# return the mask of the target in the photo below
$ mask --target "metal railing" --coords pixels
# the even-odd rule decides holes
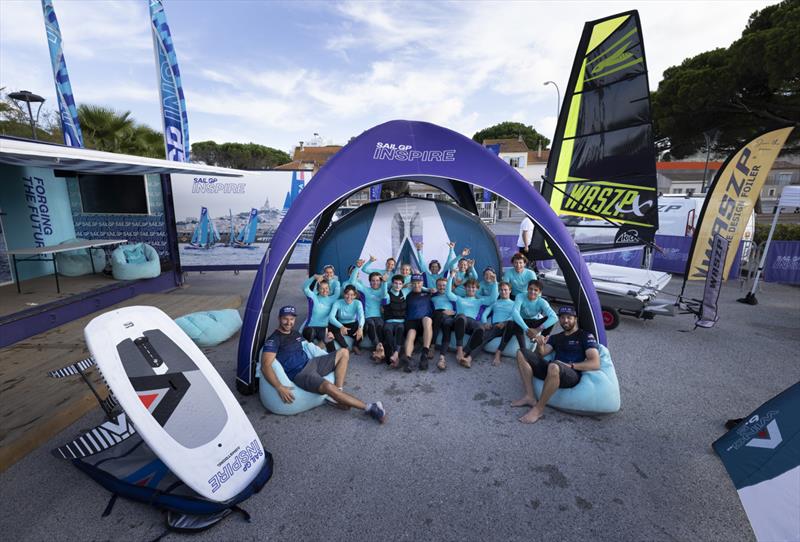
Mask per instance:
[[[496,221],[496,204],[495,200],[490,202],[476,202],[479,216],[484,223],[489,224],[494,224]]]

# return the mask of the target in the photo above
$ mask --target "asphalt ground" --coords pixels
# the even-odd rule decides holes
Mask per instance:
[[[800,288],[769,284],[758,294],[759,306],[748,306],[734,302],[741,294],[737,283],[729,282],[722,291],[719,323],[713,330],[692,330],[692,316],[660,317],[647,323],[624,316],[620,327],[609,332],[609,344],[621,385],[622,411],[606,417],[582,417],[551,410],[533,427],[516,421],[524,410],[508,406],[522,391],[513,359],[493,368],[486,353],[467,371],[451,361],[447,371],[406,374],[370,364],[365,355],[353,357],[345,389],[366,400],[382,400],[389,416],[383,427],[355,411],[345,412],[326,406],[289,418],[266,413],[256,396],[238,397],[275,462],[274,476],[263,490],[242,505],[253,515],[249,524],[236,514],[191,540],[647,540],[753,540],[754,536],[731,481],[710,444],[724,433],[724,420],[744,416],[800,378]],[[110,517],[101,517],[110,494],[66,462],[55,459],[48,451],[102,420],[99,408],[0,475],[0,532],[5,540],[150,540],[165,531],[160,512],[141,504],[119,499]],[[248,293],[254,273],[190,274],[185,293]],[[233,389],[237,339],[205,351]],[[294,302],[304,312],[306,304],[300,293],[302,271],[286,271],[275,307]],[[688,292],[699,298],[702,285],[692,283]],[[188,539],[188,535],[168,534],[166,540]],[[668,289],[678,291],[679,278]]]

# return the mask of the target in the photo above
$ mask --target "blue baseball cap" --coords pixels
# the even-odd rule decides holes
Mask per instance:
[[[570,305],[565,305],[567,306],[563,306],[558,309],[558,316],[565,315],[578,316],[574,307]]]
[[[423,275],[421,274],[412,274],[411,278],[411,282],[422,282],[423,280]]]
[[[286,315],[297,316],[297,311],[295,307],[290,305],[286,305],[288,306],[283,306],[279,311],[279,317],[286,316]]]

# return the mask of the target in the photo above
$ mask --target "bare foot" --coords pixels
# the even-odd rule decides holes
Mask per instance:
[[[492,364],[494,366],[499,366],[501,363],[501,357],[499,353],[499,351],[494,357]]]
[[[446,360],[444,355],[440,355],[438,360],[437,367],[439,370],[443,371],[447,368]]]
[[[532,397],[523,397],[523,398],[511,402],[511,407],[520,407],[527,406],[534,407],[537,403],[536,399]]]
[[[389,367],[393,369],[397,369],[399,366],[399,354],[400,353],[396,352],[390,357],[390,362]]]
[[[527,413],[518,419],[520,422],[530,424],[536,423],[540,419],[544,416],[542,411],[535,407]]]
[[[467,368],[471,368],[471,365],[472,359],[470,355],[462,357],[459,361],[459,362],[463,367]]]
[[[361,353],[361,351],[359,347],[354,345],[352,349],[353,351],[356,355],[360,355]]]

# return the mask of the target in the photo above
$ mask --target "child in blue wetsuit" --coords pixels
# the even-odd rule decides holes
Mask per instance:
[[[485,332],[483,338],[483,342],[477,347],[481,347],[496,337],[501,337],[507,332],[507,328],[515,324],[512,320],[515,306],[515,302],[510,299],[511,287],[509,283],[502,281],[499,285],[499,296],[497,300],[484,311],[481,320],[484,324]],[[493,365],[498,366],[501,361],[502,348],[498,348],[494,354]],[[469,350],[465,353],[469,354]]]
[[[454,324],[455,314],[455,303],[451,301],[447,294],[448,290],[448,281],[444,278],[439,278],[436,283],[436,292],[431,299],[433,305],[432,326],[432,332],[433,340],[436,341],[439,331],[441,330],[442,338],[439,348],[439,359],[436,367],[440,370],[446,370],[446,362],[445,355],[449,347],[451,332]]]
[[[551,332],[554,326],[558,321],[558,316],[546,300],[541,295],[543,283],[537,280],[532,280],[528,285],[527,294],[516,298],[512,317],[514,321],[513,325],[508,326],[499,346],[499,351],[503,350],[512,337],[516,337],[520,348],[526,348],[525,335],[532,340],[540,334],[546,337]]]
[[[329,329],[333,334],[335,341],[343,348],[347,349],[348,345],[344,338],[342,331],[343,330],[354,339],[353,352],[360,355],[359,345],[363,337],[363,331],[365,320],[363,306],[360,300],[356,299],[357,295],[356,287],[349,285],[344,289],[344,298],[336,301],[332,307],[329,316]]]
[[[330,294],[330,286],[326,279],[322,279],[317,282],[316,293],[311,289],[311,285],[318,278],[315,276],[311,276],[304,282],[303,289],[306,296],[312,303],[310,318],[303,330],[302,335],[305,340],[316,344],[322,348],[326,348],[328,352],[333,352],[335,349],[332,342],[333,336],[328,333],[328,321],[331,309],[334,303],[337,299]]]
[[[533,270],[526,268],[528,260],[526,256],[518,252],[512,258],[512,264],[513,268],[507,271],[503,277],[503,281],[510,283],[512,288],[511,299],[516,299],[517,296],[524,296],[527,291],[527,287],[529,282],[538,278]]]
[[[339,280],[335,273],[334,265],[325,265],[323,268],[323,274],[314,276],[318,284],[323,279],[327,281],[330,287],[330,296],[334,299],[339,299],[341,292],[341,285]]]
[[[464,368],[470,368],[472,359],[469,355],[464,356],[463,339],[466,333],[471,333],[469,348],[470,352],[483,341],[483,327],[477,319],[481,307],[491,305],[497,294],[493,292],[490,297],[475,297],[478,289],[478,281],[469,278],[464,284],[465,296],[460,296],[451,291],[453,277],[452,273],[448,279],[447,297],[456,303],[456,317],[454,323],[457,344],[456,353],[456,359]]]
[[[465,284],[467,280],[474,279],[477,283],[478,277],[477,273],[474,267],[474,261],[466,258],[470,253],[470,248],[464,248],[461,253],[462,257],[458,262],[458,268],[453,268],[450,274],[453,278],[453,288],[451,288],[457,295],[462,297],[466,295]]]
[[[498,292],[497,276],[493,267],[489,266],[484,269],[483,278],[479,283],[479,288],[476,294],[477,297],[489,297],[493,295],[497,298]]]
[[[364,268],[364,260],[358,260],[351,276],[350,282],[364,295],[365,303],[365,333],[374,346],[374,351],[371,357],[377,364],[385,359],[383,343],[383,332],[384,322],[381,310],[383,304],[389,301],[387,293],[388,288],[386,283],[382,281],[381,272],[374,271],[369,274],[370,288],[365,288],[358,278],[358,274]]]
[[[422,268],[429,269],[423,273],[425,278],[425,287],[431,291],[436,291],[436,281],[441,278],[444,278],[447,272],[456,260],[456,256],[454,251],[455,243],[451,242],[447,244],[450,248],[447,260],[443,269],[437,260],[432,260],[428,265],[422,252],[423,243],[416,243],[418,260]]]
[[[368,263],[363,266],[362,272],[366,273],[379,272],[384,283],[390,284],[392,278],[396,273],[396,260],[392,257],[387,258],[384,269],[376,269],[372,267],[373,263],[377,260],[374,256],[370,256]]]

